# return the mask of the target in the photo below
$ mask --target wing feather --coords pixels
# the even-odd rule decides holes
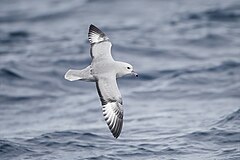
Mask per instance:
[[[115,138],[118,138],[121,132],[123,123],[123,111],[121,95],[119,91],[117,85],[116,80],[115,78],[111,78],[107,77],[109,78],[103,78],[97,81],[96,83],[97,89],[100,99],[102,106],[103,115],[108,126],[111,132]]]
[[[117,113],[113,111],[116,110],[117,110],[122,113],[120,114],[123,115],[123,111],[122,106],[120,103],[116,102],[110,102],[108,103],[102,107],[103,113],[104,116],[108,126],[111,132],[115,138],[118,138],[121,132],[123,123],[123,118],[121,118],[116,114]]]
[[[109,39],[100,29],[95,26],[91,24],[89,28],[88,37],[90,43],[92,44],[101,42],[109,40]]]
[[[101,59],[112,59],[111,51],[111,47],[112,45],[108,38],[100,29],[95,26],[91,24],[89,28],[88,37],[90,44],[91,42],[91,46],[90,53],[92,58],[95,59],[97,58],[98,60]]]

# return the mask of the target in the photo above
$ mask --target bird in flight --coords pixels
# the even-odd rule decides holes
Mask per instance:
[[[127,63],[114,60],[111,54],[111,50],[112,44],[107,36],[99,29],[95,26],[91,24],[89,28],[88,37],[90,44],[91,44],[90,53],[92,60],[91,64],[85,68],[81,70],[77,70],[73,69],[68,70],[65,75],[65,79],[72,81],[81,80],[91,82],[95,82],[98,94],[102,105],[102,109],[103,115],[108,126],[111,132],[115,138],[118,138],[121,132],[123,124],[123,103],[121,95],[117,85],[117,78],[127,75],[133,75],[138,77],[138,74],[133,70],[133,66]]]

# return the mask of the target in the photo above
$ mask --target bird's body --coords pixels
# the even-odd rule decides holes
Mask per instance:
[[[91,64],[87,67],[81,70],[76,70],[70,69],[65,75],[65,79],[70,80],[68,81],[82,80],[86,81],[95,82],[97,90],[102,106],[103,115],[114,137],[116,138],[120,135],[122,127],[123,121],[123,110],[122,106],[123,104],[120,92],[118,88],[116,79],[121,77],[125,75],[131,74],[138,75],[133,71],[133,67],[129,64],[124,62],[116,61],[112,58],[111,51],[111,47],[112,45],[107,36],[103,32],[93,25],[90,25],[89,30],[88,37],[91,44],[91,48],[90,53],[92,60]]]

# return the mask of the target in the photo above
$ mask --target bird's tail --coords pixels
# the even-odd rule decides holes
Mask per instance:
[[[81,70],[75,70],[71,69],[67,71],[64,77],[65,79],[71,81],[75,81],[83,78],[81,76],[80,78],[81,72]]]
[[[69,69],[66,73],[64,77],[66,79],[70,81],[82,80],[87,81],[95,81],[95,79],[91,74],[91,67],[90,66],[86,67],[87,68],[81,70]]]

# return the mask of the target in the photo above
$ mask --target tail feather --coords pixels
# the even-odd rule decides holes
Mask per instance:
[[[82,70],[79,70],[71,69],[67,71],[64,77],[66,80],[73,81],[80,80],[91,81],[95,81],[95,79],[91,74],[91,67],[88,67]]]
[[[65,79],[71,81],[75,81],[81,79],[80,75],[79,74],[80,70],[73,70],[71,69],[67,71],[64,77]]]

